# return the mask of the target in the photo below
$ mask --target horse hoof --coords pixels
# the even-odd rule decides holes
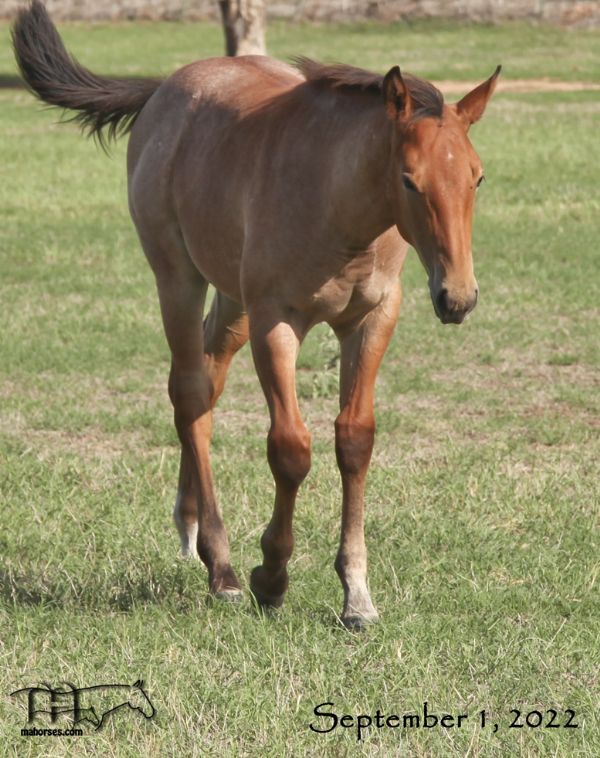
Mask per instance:
[[[285,592],[279,593],[270,593],[265,591],[260,585],[260,579],[263,574],[264,570],[262,566],[258,566],[252,570],[250,580],[250,588],[258,605],[263,609],[276,608],[280,608],[283,604],[285,596]],[[283,580],[286,587],[287,585],[287,580]]]
[[[347,630],[357,632],[365,631],[369,627],[378,621],[378,614],[366,616],[354,614],[342,618],[342,622]]]
[[[214,595],[215,598],[224,602],[233,603],[238,603],[242,601],[243,597],[243,593],[241,589],[233,588],[227,588],[215,592]]]
[[[254,590],[252,592],[257,603],[261,610],[267,611],[269,610],[281,608],[284,601],[284,595],[276,596],[268,596]]]
[[[186,550],[182,549],[178,556],[181,561],[188,562],[195,562],[200,560],[198,555],[196,551]]]

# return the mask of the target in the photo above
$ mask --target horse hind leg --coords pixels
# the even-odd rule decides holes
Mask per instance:
[[[174,408],[175,424],[181,444],[181,459],[178,494],[175,509],[175,519],[185,552],[192,555],[194,538],[198,555],[208,569],[209,590],[215,595],[227,599],[235,599],[241,595],[240,584],[231,566],[229,543],[215,495],[209,453],[212,430],[212,409],[223,387],[225,374],[234,351],[231,344],[238,344],[241,338],[232,341],[219,335],[230,333],[224,325],[225,318],[216,317],[215,312],[207,319],[206,332],[202,320],[207,284],[186,255],[172,256],[168,265],[157,265],[157,256],[145,250],[155,273],[164,327],[172,358],[168,392]],[[221,306],[218,313],[232,313],[223,299],[218,297]],[[238,311],[238,318],[243,323],[243,315]]]
[[[223,390],[230,365],[235,354],[248,341],[248,319],[241,306],[223,294],[217,291],[203,326],[204,348],[204,366],[209,378],[211,390],[210,405],[213,410]],[[178,491],[173,516],[181,541],[181,557],[197,558],[198,523],[197,497],[187,456],[182,447]]]
[[[198,515],[196,501],[196,496],[191,473],[186,457],[182,449],[180,460],[178,488],[173,514],[173,518],[180,538],[182,558],[199,559],[197,548],[198,532]]]

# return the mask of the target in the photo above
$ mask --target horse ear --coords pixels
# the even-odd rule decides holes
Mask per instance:
[[[135,687],[141,689],[142,689],[144,684],[143,680],[138,680],[134,683],[133,687]]]
[[[393,120],[406,120],[410,118],[413,109],[411,96],[407,86],[402,76],[399,66],[394,66],[385,76],[383,82],[383,95],[385,104],[389,117]]]
[[[493,75],[462,98],[459,102],[455,104],[456,111],[463,121],[467,129],[474,123],[480,120],[491,97],[495,89],[498,77],[501,71],[501,66],[498,65]]]

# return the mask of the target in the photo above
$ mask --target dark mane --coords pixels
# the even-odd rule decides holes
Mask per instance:
[[[298,57],[293,60],[295,65],[308,81],[321,84],[332,89],[347,89],[382,94],[383,76],[363,69],[343,64],[322,64],[306,57]],[[443,114],[444,99],[442,94],[435,86],[428,82],[412,75],[403,73],[402,76],[409,90],[416,107],[412,118],[420,118],[428,116],[441,118]]]

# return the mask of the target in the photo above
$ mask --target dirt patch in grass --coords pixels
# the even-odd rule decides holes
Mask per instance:
[[[509,350],[505,349],[499,354],[497,362],[493,364],[475,367],[469,365],[453,367],[451,371],[437,371],[431,374],[433,379],[441,383],[467,383],[473,390],[496,391],[506,393],[513,403],[519,396],[516,392],[535,389],[535,395],[529,394],[526,399],[531,404],[538,404],[550,400],[557,388],[561,386],[577,387],[583,392],[596,392],[600,384],[597,370],[594,366],[584,363],[572,363],[564,364],[553,362],[553,355],[544,360],[538,357],[531,357],[525,351]]]
[[[155,453],[156,449],[148,445],[142,431],[138,432],[121,431],[108,433],[94,427],[82,432],[76,432],[53,429],[37,429],[29,426],[24,416],[16,411],[6,415],[0,426],[0,433],[17,441],[24,448],[24,452],[34,456],[39,462],[46,462],[65,456],[73,456],[97,465],[109,466],[134,450],[137,456],[144,457]]]

